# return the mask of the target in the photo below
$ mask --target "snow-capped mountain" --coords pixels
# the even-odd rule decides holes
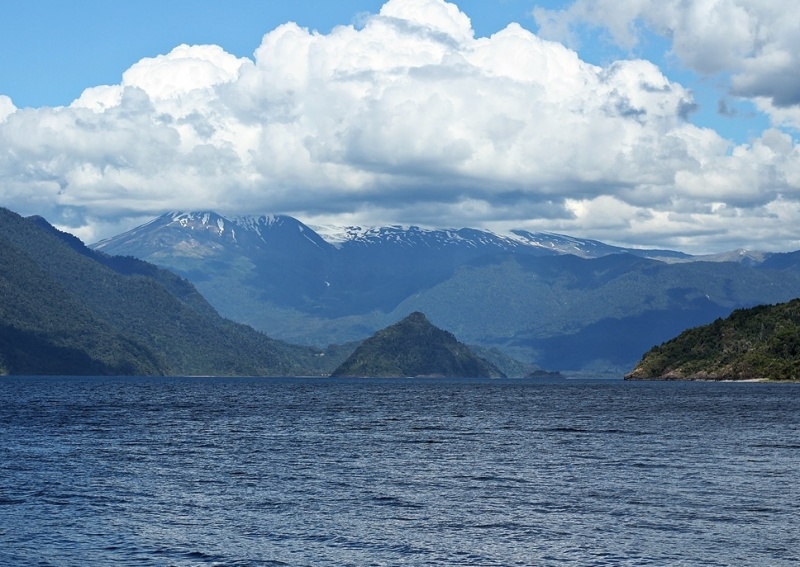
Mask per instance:
[[[467,228],[432,229],[415,226],[394,225],[375,227],[349,226],[308,226],[293,217],[284,215],[236,216],[225,217],[216,212],[170,212],[125,233],[96,243],[93,248],[112,254],[153,254],[159,246],[189,255],[205,254],[204,244],[213,250],[216,246],[235,245],[242,247],[255,247],[286,246],[293,242],[309,243],[323,251],[331,247],[340,250],[355,248],[362,250],[369,248],[400,249],[423,251],[439,250],[452,252],[458,248],[475,252],[506,252],[548,255],[570,254],[584,258],[596,258],[612,254],[627,253],[643,257],[673,261],[690,260],[691,256],[678,251],[624,248],[589,239],[585,239],[549,232],[532,232],[514,229],[507,234],[499,234],[486,230]]]
[[[213,212],[171,212],[160,216],[143,225],[116,236],[94,244],[93,248],[111,254],[120,254],[123,250],[130,255],[151,255],[168,250],[172,253],[190,256],[213,254],[215,250],[225,246],[258,248],[284,246],[295,240],[325,249],[328,245],[312,230],[292,217],[283,215],[239,216],[225,217]]]
[[[676,251],[621,248],[597,241],[551,233],[517,230],[504,234],[471,228],[434,229],[411,226],[356,227],[312,227],[285,215],[226,216],[208,212],[169,212],[144,225],[93,245],[95,249],[114,255],[130,255],[165,267],[188,279],[221,314],[288,341],[322,345],[362,339],[413,311],[423,311],[436,324],[475,344],[499,347],[548,369],[580,368],[614,352],[610,365],[639,359],[643,351],[691,326],[710,322],[735,308],[792,299],[800,288],[800,263],[793,254],[767,256],[741,252],[713,257],[693,257]]]
[[[530,247],[536,247],[559,254],[570,254],[585,258],[597,258],[612,254],[626,253],[642,257],[670,261],[682,261],[691,260],[691,256],[682,252],[667,250],[662,250],[627,248],[610,245],[596,240],[576,238],[571,236],[548,232],[531,232],[523,230],[512,230],[511,233],[516,240]]]
[[[496,251],[521,252],[536,254],[570,254],[585,258],[597,258],[611,254],[628,253],[643,257],[672,261],[686,261],[692,259],[690,255],[676,251],[627,248],[610,245],[596,240],[585,239],[549,232],[531,232],[523,230],[512,230],[506,234],[498,234],[490,231],[470,228],[430,229],[413,226],[392,225],[379,227],[345,226],[311,226],[323,239],[337,248],[344,248],[349,246],[392,245],[409,248],[425,247],[430,248],[453,248],[462,246],[476,249],[492,249]]]
[[[413,226],[390,225],[382,227],[372,227],[350,226],[343,227],[325,226],[313,226],[314,230],[326,241],[338,248],[343,248],[349,246],[394,245],[408,248],[421,247],[433,248],[465,246],[475,248],[486,246],[509,251],[518,249],[524,244],[512,238],[501,236],[488,231],[465,228],[457,229],[430,229]]]

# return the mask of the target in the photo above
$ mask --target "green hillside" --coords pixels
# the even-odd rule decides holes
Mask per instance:
[[[77,240],[41,223],[41,219],[25,219],[7,209],[0,209],[0,373],[15,374],[271,375],[328,374],[345,356],[320,356],[318,349],[295,346],[272,339],[246,326],[222,319],[189,283],[161,269],[138,260],[113,258],[87,249]]]
[[[502,373],[494,366],[476,355],[465,345],[457,341],[452,334],[432,325],[422,313],[415,312],[396,324],[379,331],[361,344],[351,356],[338,368],[333,372],[332,376],[379,377],[433,376],[442,377],[502,377]]]
[[[0,368],[0,373],[32,374],[163,374],[168,370],[162,359],[142,344],[119,332],[104,321],[98,318],[78,300],[44,272],[27,256],[0,238]]]
[[[626,379],[638,380],[655,379],[693,379],[732,380],[753,379],[776,380],[800,380],[800,298],[786,303],[736,310],[727,319],[718,319],[711,324],[687,330],[675,338],[648,351],[633,371],[627,375]]]

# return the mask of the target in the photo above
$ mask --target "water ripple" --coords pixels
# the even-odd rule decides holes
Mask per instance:
[[[790,385],[587,382],[548,384],[520,381],[225,379],[2,378],[0,386],[0,564],[68,567],[91,565],[235,566],[458,565],[797,565],[800,486],[793,480],[800,465],[800,389]]]

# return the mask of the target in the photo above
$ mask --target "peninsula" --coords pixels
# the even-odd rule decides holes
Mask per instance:
[[[631,380],[747,380],[800,381],[800,298],[788,302],[736,310],[726,319],[718,319],[712,323],[685,331],[673,339],[651,349],[624,379]]]

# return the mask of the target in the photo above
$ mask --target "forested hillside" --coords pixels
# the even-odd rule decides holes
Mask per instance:
[[[247,326],[222,319],[190,283],[164,270],[132,258],[114,258],[88,249],[72,236],[61,233],[37,218],[25,219],[7,209],[0,209],[0,372],[17,374],[73,374],[274,375],[327,374],[345,355],[323,357],[318,349],[295,346],[269,338]]]
[[[718,319],[711,324],[689,329],[673,339],[650,350],[626,379],[731,379],[800,380],[800,298],[792,301],[775,305],[765,305],[747,309],[736,310],[727,319]]]
[[[502,373],[490,363],[478,356],[465,345],[461,343],[450,333],[432,325],[422,313],[415,312],[399,322],[379,331],[363,342],[343,364],[333,372],[333,376],[378,377],[436,376],[441,377],[502,377]]]

